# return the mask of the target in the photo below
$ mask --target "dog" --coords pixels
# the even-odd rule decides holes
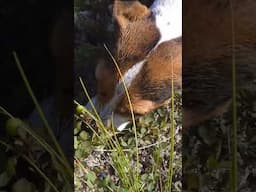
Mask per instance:
[[[129,121],[130,113],[130,107],[122,79],[123,79],[127,88],[129,93],[133,111],[135,115],[143,115],[152,111],[161,106],[165,105],[170,98],[171,92],[171,84],[173,80],[175,90],[181,89],[182,67],[181,57],[182,47],[181,30],[182,32],[182,2],[179,0],[156,0],[149,8],[137,1],[114,1],[113,10],[113,16],[116,22],[115,31],[116,36],[111,46],[111,54],[114,59],[109,59],[110,55],[106,56],[107,58],[100,60],[97,65],[95,74],[97,81],[97,94],[92,100],[94,105],[105,123],[113,116],[114,125],[119,130],[123,130]],[[114,62],[117,63],[121,73],[119,74]],[[88,103],[86,108],[91,108],[90,103]]]
[[[116,22],[115,38],[110,47],[110,54],[99,61],[95,73],[97,81],[97,94],[92,100],[104,123],[110,119],[113,113],[114,126],[121,130],[127,125],[130,118],[130,107],[121,76],[116,68],[115,63],[119,67],[130,96],[133,111],[135,115],[144,115],[166,104],[171,96],[171,81],[173,81],[175,90],[182,90],[183,130],[195,126],[213,117],[224,114],[230,104],[232,96],[232,63],[236,63],[236,80],[238,90],[252,83],[255,78],[256,57],[255,40],[256,25],[254,23],[256,3],[248,0],[240,4],[237,0],[233,0],[233,6],[227,1],[206,1],[200,0],[188,2],[183,2],[178,0],[155,0],[151,6],[147,7],[138,1],[119,1],[115,0],[113,8],[113,17]],[[91,107],[88,102],[87,107]]]

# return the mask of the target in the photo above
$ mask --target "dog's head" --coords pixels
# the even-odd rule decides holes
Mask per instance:
[[[150,9],[138,1],[115,1],[113,8],[113,16],[116,22],[115,37],[112,45],[109,51],[106,47],[107,56],[99,61],[96,68],[97,90],[97,95],[93,98],[93,102],[96,108],[105,123],[113,114],[114,125],[120,130],[126,125],[130,115],[130,105],[136,115],[142,115],[152,111],[167,102],[171,95],[171,81],[173,78],[175,88],[181,87],[181,23],[177,23],[175,16],[181,17],[181,0],[163,0],[161,1],[155,1]],[[127,96],[123,83],[124,81],[129,94],[131,105]],[[168,13],[175,18],[168,18]],[[182,21],[180,17],[176,19]]]

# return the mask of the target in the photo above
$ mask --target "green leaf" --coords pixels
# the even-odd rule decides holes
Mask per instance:
[[[8,172],[2,172],[0,175],[0,187],[2,187],[6,186],[11,178],[7,173]]]
[[[78,143],[77,137],[74,137],[74,149],[77,149],[78,147],[79,141]]]
[[[189,190],[195,189],[193,190],[198,189],[199,185],[199,180],[197,175],[195,174],[192,174],[188,175],[188,186]]]
[[[92,171],[88,171],[86,175],[88,181],[92,182],[93,184],[95,182],[96,178],[97,178],[95,173]]]
[[[15,183],[14,184],[12,187],[12,192],[33,192],[35,191],[35,187],[31,182],[30,183],[27,179],[23,178],[19,180]]]
[[[18,126],[19,128],[22,124],[22,121],[20,119],[16,118],[11,118],[7,120],[6,123],[6,131],[7,135],[12,136],[12,137],[17,136],[17,132]]]
[[[10,158],[9,157],[6,170],[9,176],[14,176],[16,172],[16,168],[15,170],[16,166],[16,159]]]
[[[210,156],[207,160],[207,167],[209,170],[213,170],[217,168],[218,166],[218,162],[214,156]]]
[[[89,135],[86,131],[82,131],[81,133],[80,131],[79,138],[82,138],[80,139],[84,141],[88,140],[89,136]]]

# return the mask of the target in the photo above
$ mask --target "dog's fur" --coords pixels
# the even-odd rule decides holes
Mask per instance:
[[[119,67],[129,91],[131,101],[134,113],[138,115],[143,115],[165,104],[170,97],[171,83],[173,77],[174,83],[175,88],[181,88],[181,43],[182,45],[181,36],[176,29],[182,26],[180,22],[178,27],[177,22],[173,22],[173,18],[169,21],[166,16],[166,6],[172,7],[175,6],[181,6],[181,2],[177,1],[164,0],[164,1],[155,2],[152,6],[151,9],[143,5],[138,1],[115,1],[113,8],[113,16],[116,22],[116,37],[111,48],[111,52],[115,60]],[[104,121],[110,118],[113,112],[115,113],[113,122],[121,122],[115,118],[116,115],[120,120],[121,116],[125,121],[130,115],[130,107],[123,85],[121,77],[113,61],[109,61],[101,60],[98,65],[96,71],[96,75],[98,86],[98,91],[97,96],[93,99],[95,105]],[[165,33],[167,29],[172,27],[175,32],[172,34]],[[159,22],[161,15],[165,16],[165,22]],[[181,14],[181,10],[175,15]]]
[[[221,1],[209,0],[198,0],[194,1],[189,1],[183,4],[183,70],[182,74],[183,78],[183,88],[182,92],[183,102],[183,127],[189,127],[217,115],[221,115],[226,110],[232,96],[232,63],[234,57],[236,66],[236,80],[238,89],[248,85],[255,79],[256,69],[256,37],[255,33],[256,29],[255,20],[256,14],[254,10],[256,9],[256,2],[249,0],[244,1],[232,0],[233,6],[232,5],[233,17],[232,16],[230,1],[226,0]],[[232,19],[235,24],[232,32]],[[231,41],[234,34],[234,42]],[[232,50],[233,46],[234,52]]]
[[[221,114],[225,111],[232,96],[232,60],[233,56],[232,47],[232,28],[231,21],[234,20],[235,44],[235,58],[237,69],[237,76],[238,88],[247,84],[255,77],[256,59],[255,36],[256,26],[254,20],[256,16],[256,2],[249,0],[243,1],[233,0],[234,18],[231,17],[231,9],[229,1],[200,0],[183,2],[183,39],[178,35],[181,30],[181,1],[175,0],[156,0],[149,9],[138,1],[114,1],[113,16],[116,22],[116,37],[111,48],[111,52],[127,82],[134,113],[138,115],[143,115],[167,103],[171,95],[170,89],[173,78],[176,90],[182,87],[183,103],[183,127],[188,128],[214,116]],[[98,86],[98,93],[94,100],[104,120],[108,119],[113,112],[124,117],[128,117],[130,112],[129,103],[124,90],[120,91],[120,84],[121,80],[113,61],[102,61],[97,67],[96,74]],[[173,17],[168,21],[164,22],[166,18],[171,18],[164,14],[169,14]],[[131,76],[131,69],[135,75]],[[170,32],[166,33],[167,28]]]

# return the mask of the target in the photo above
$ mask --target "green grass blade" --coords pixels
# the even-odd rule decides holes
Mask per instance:
[[[21,155],[23,159],[27,161],[39,174],[52,188],[55,192],[60,192],[57,188],[53,183],[44,173],[31,159],[26,156],[22,154],[23,155]],[[6,147],[14,151],[16,150],[11,146],[3,141],[0,140],[0,144],[1,144]]]
[[[69,175],[73,177],[73,170],[70,165],[59,144],[52,130],[49,125],[41,108],[34,94],[27,78],[23,69],[16,53],[17,52],[13,52],[13,55],[18,68],[22,78],[29,93],[35,105],[36,110],[37,110],[39,115],[42,120],[47,132],[49,133],[50,137],[54,144],[58,152],[65,163],[65,166],[67,170],[69,173]]]
[[[173,62],[172,64],[172,70],[171,87],[171,112],[170,116],[171,121],[170,134],[170,152],[169,157],[170,155],[169,162],[169,169],[168,178],[167,191],[172,191],[172,187],[173,169],[174,151],[175,137],[174,139],[175,134],[175,130],[174,115],[175,115],[174,110],[174,91],[174,84],[173,69],[174,71]]]
[[[82,87],[84,93],[89,102],[92,107],[93,111],[95,114],[98,120],[98,123],[100,123],[100,126],[103,127],[104,127],[103,123],[94,105],[85,86],[83,81],[82,80],[81,76],[80,78],[79,76],[79,80]]]
[[[25,131],[35,139],[47,152],[54,156],[65,166],[65,162],[64,161],[56,151],[46,142],[45,141],[45,140],[38,135],[31,129],[28,127],[24,125],[24,126],[19,127],[25,130],[23,131]],[[6,110],[2,107],[0,105],[0,109],[4,115],[6,115],[10,118],[14,119],[16,118],[12,115]]]
[[[135,116],[133,112],[133,109],[129,92],[124,79],[121,71],[115,59],[110,51],[106,45],[104,43],[104,47],[110,56],[114,63],[120,77],[125,90],[125,91],[129,105],[132,119],[134,132],[135,141],[136,155],[136,166],[135,173],[136,171],[135,186],[135,190],[138,191],[139,191],[140,186],[139,175],[139,159],[138,140],[136,126],[135,120]]]
[[[9,118],[13,118],[15,117],[11,115],[4,107],[0,106],[1,113],[9,117]]]
[[[231,192],[237,192],[237,173],[238,169],[237,164],[238,163],[237,158],[237,100],[236,102],[237,97],[237,93],[236,86],[237,88],[236,81],[236,71],[235,44],[235,37],[234,18],[234,11],[233,2],[234,1],[230,0],[230,11],[231,15],[232,39],[232,133],[232,144],[231,148],[232,158],[231,180]]]

